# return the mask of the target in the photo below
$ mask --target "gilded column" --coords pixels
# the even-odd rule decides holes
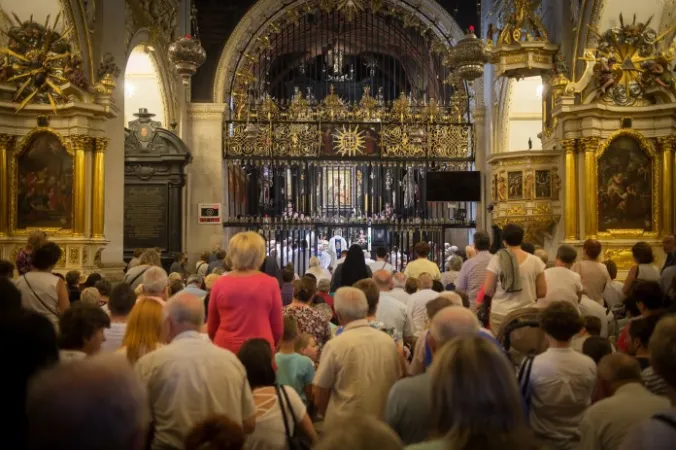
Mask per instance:
[[[92,212],[92,237],[97,238],[104,238],[104,212],[105,199],[104,195],[105,181],[105,173],[104,164],[105,152],[108,142],[107,138],[97,138],[95,141],[95,148],[93,165]]]
[[[576,139],[569,139],[562,142],[565,152],[565,240],[577,240],[579,235],[579,220],[577,194],[577,175],[576,152]]]
[[[73,233],[77,236],[84,236],[85,232],[86,197],[85,190],[86,171],[85,150],[89,139],[87,136],[77,135],[70,138],[73,145],[74,155],[75,174],[74,179],[74,199],[73,203],[74,209],[74,220]]]
[[[597,181],[597,163],[596,154],[599,144],[600,138],[596,137],[587,137],[581,139],[582,148],[584,152],[585,170],[584,169],[585,177],[585,237],[595,239],[598,232],[598,209],[597,200],[598,196]]]
[[[11,201],[10,200],[10,181],[11,175],[9,172],[9,150],[13,144],[14,136],[4,135],[0,135],[0,236],[6,236],[9,234],[10,226],[9,227]]]
[[[673,197],[674,181],[673,169],[674,163],[674,136],[657,138],[657,140],[662,157],[662,234],[666,235],[674,232],[674,195]]]

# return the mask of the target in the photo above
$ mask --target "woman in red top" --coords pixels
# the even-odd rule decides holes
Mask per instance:
[[[250,231],[236,234],[229,242],[228,255],[234,270],[223,276],[213,286],[208,307],[208,335],[216,345],[229,350],[236,354],[243,343],[249,339],[258,338],[267,339],[274,353],[283,332],[282,300],[278,280],[259,271],[265,257],[265,243],[261,236]]]

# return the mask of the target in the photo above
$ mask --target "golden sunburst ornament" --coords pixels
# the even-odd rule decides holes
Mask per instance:
[[[15,24],[6,33],[9,38],[9,45],[5,48],[0,48],[0,53],[4,57],[0,63],[1,73],[0,77],[7,83],[17,83],[17,90],[15,94],[14,101],[19,103],[17,111],[22,110],[28,103],[49,103],[55,113],[57,103],[64,103],[68,101],[66,94],[61,90],[61,86],[69,82],[78,62],[76,57],[71,53],[71,47],[68,41],[71,29],[65,29],[60,32],[56,31],[61,16],[60,12],[52,24],[48,15],[44,25],[33,22],[32,17],[24,23],[14,14]]]
[[[366,136],[364,131],[360,131],[355,124],[354,128],[344,126],[340,129],[336,129],[333,135],[335,145],[338,154],[342,156],[348,156],[348,157],[360,155],[362,154],[366,143]]]

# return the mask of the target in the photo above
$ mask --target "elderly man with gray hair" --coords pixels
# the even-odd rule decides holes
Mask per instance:
[[[169,344],[142,357],[135,366],[136,370],[147,385],[156,431],[152,445],[152,450],[182,449],[184,440],[194,425],[215,415],[224,415],[243,427],[246,433],[253,431],[255,424],[255,405],[244,367],[234,354],[203,339],[199,333],[204,321],[204,302],[195,295],[181,292],[168,301],[165,310],[165,327],[168,332]]]
[[[139,299],[144,298],[151,298],[157,300],[163,305],[165,304],[168,296],[167,289],[169,285],[169,278],[165,270],[160,267],[152,266],[145,271],[143,275],[142,286],[142,295],[139,296]]]
[[[431,378],[429,374],[425,373],[397,381],[389,393],[387,404],[385,420],[408,446],[428,439],[431,405],[431,394],[430,390]],[[457,306],[449,306],[438,312],[432,320],[429,332],[429,345],[433,353],[437,352],[444,344],[458,336],[472,335],[479,333],[480,326],[476,315],[466,308]]]
[[[366,296],[361,290],[351,287],[344,287],[337,290],[334,299],[334,304],[337,316],[344,330],[339,336],[327,342],[323,349],[318,371],[315,376],[315,402],[320,413],[324,414],[326,425],[331,426],[342,417],[348,417],[353,414],[366,414],[378,418],[382,417],[388,393],[393,384],[402,376],[397,350],[393,339],[387,334],[370,326],[367,319],[368,307]],[[370,383],[366,380],[378,380]]]
[[[35,450],[67,449],[72,450],[144,450],[150,417],[146,390],[123,356],[108,354],[55,367],[39,375],[32,381],[27,400],[28,433],[28,448]]]
[[[408,307],[409,303],[410,296],[405,289],[407,278],[402,272],[397,272],[392,275],[392,288],[389,295],[398,300],[406,306]]]

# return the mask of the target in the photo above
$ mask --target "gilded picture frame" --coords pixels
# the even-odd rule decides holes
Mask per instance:
[[[660,190],[662,171],[658,155],[653,146],[643,134],[637,131],[628,129],[622,129],[613,133],[600,144],[595,155],[593,172],[595,176],[594,184],[597,191],[595,195],[587,197],[593,202],[596,218],[596,230],[587,230],[587,236],[596,236],[601,239],[622,239],[655,238],[659,237],[661,208],[661,194]],[[599,168],[599,161],[616,139],[626,137],[633,139],[647,156],[651,162],[651,206],[650,229],[630,228],[609,228],[603,231],[599,231],[601,218],[598,192]]]
[[[40,229],[51,235],[70,236],[75,235],[76,219],[76,207],[83,204],[77,199],[78,185],[83,182],[84,168],[78,167],[75,149],[70,140],[49,127],[40,127],[31,131],[20,139],[14,149],[8,154],[10,179],[10,234],[14,236],[21,236],[28,235],[33,229]],[[72,159],[72,184],[67,201],[71,203],[70,213],[68,215],[68,227],[38,226],[18,227],[19,210],[19,160],[29,150],[36,139],[45,134],[53,136]]]

